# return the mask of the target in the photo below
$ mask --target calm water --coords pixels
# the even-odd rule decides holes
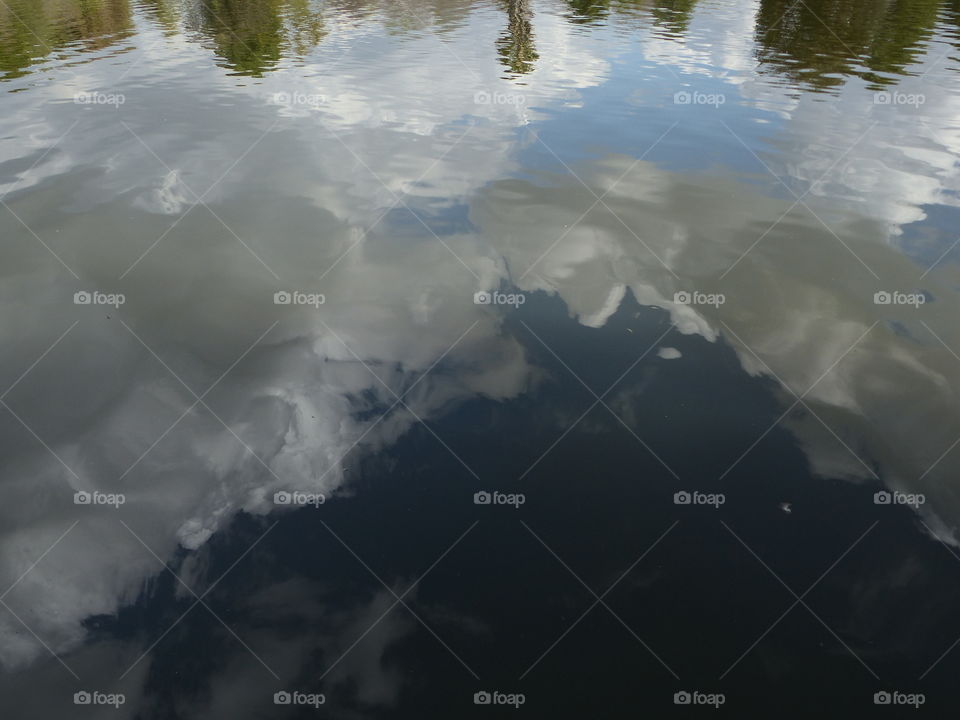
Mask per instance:
[[[707,716],[946,717],[960,709],[953,680],[960,666],[960,322],[960,3],[857,0],[393,0],[0,0],[0,330],[0,718],[140,718],[144,719]]]

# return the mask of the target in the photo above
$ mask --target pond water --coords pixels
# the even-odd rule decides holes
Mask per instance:
[[[960,165],[960,3],[926,0],[343,0],[0,0],[0,491],[0,717],[18,718],[486,717],[506,710],[535,717],[819,715],[850,718],[889,704],[943,716],[960,708],[951,680],[960,666],[960,402]]]

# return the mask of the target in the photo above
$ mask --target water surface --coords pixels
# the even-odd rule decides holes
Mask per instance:
[[[538,717],[778,713],[840,717],[876,712],[875,692],[923,693],[923,713],[953,712],[957,638],[960,327],[958,4],[861,0],[611,1],[3,0],[0,5],[0,214],[2,315],[0,473],[0,702],[4,717],[238,718],[474,716],[505,711],[473,703],[475,692],[523,693],[522,713]],[[75,692],[123,693],[121,708],[75,706]],[[677,691],[725,696],[721,710],[674,704]],[[321,709],[274,704],[281,691],[325,696]],[[475,493],[523,494],[523,506],[475,504]],[[318,508],[278,505],[277,492],[325,497]],[[124,498],[121,506],[76,503],[77,492]],[[724,499],[721,506],[677,504],[683,492]]]

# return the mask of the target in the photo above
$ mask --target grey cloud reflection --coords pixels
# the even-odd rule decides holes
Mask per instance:
[[[26,420],[71,470],[11,425],[5,450],[2,575],[9,585],[76,519],[81,523],[14,590],[6,601],[53,648],[62,652],[83,638],[82,619],[90,615],[114,613],[118,605],[134,599],[144,579],[160,569],[118,522],[128,522],[160,557],[169,557],[178,544],[196,549],[238,509],[260,514],[273,510],[272,494],[280,489],[333,493],[343,480],[342,458],[359,442],[361,450],[374,450],[394,441],[417,420],[401,406],[380,419],[396,399],[362,363],[366,363],[398,395],[417,382],[403,402],[419,417],[428,419],[464,398],[479,395],[497,399],[513,397],[527,386],[531,376],[519,343],[499,333],[497,317],[472,302],[472,287],[429,285],[412,264],[405,276],[418,284],[409,288],[396,264],[368,274],[366,287],[357,283],[356,266],[345,264],[341,272],[355,278],[338,291],[328,282],[322,324],[305,312],[286,319],[205,398],[211,410],[199,407],[166,432],[195,398],[117,322],[127,322],[199,395],[247,346],[288,308],[262,302],[271,289],[249,287],[220,313],[198,313],[194,329],[147,321],[148,309],[124,308],[111,320],[85,318],[49,357],[57,376],[54,389],[44,384],[45,371],[26,379],[7,400],[14,409],[28,403],[49,411]],[[45,652],[7,616],[0,620],[6,638],[1,657],[10,666]],[[127,501],[119,510],[74,506],[74,491],[123,492]],[[98,366],[98,353],[115,350],[107,371]],[[438,278],[459,276],[452,256]],[[72,398],[56,389],[63,385],[77,387]],[[420,267],[443,267],[435,255]],[[51,418],[66,404],[69,417]],[[443,356],[443,365],[423,376]],[[163,439],[137,462],[158,438]]]
[[[335,696],[342,692],[349,693],[360,708],[392,707],[396,702],[403,683],[403,669],[391,663],[385,655],[392,646],[412,634],[417,622],[400,607],[388,612],[395,599],[384,589],[348,608],[341,608],[334,588],[295,578],[266,587],[243,601],[241,610],[250,621],[237,630],[280,677],[276,688],[298,688],[303,692],[323,692],[329,705],[337,705],[337,712],[362,718],[363,712],[340,707]],[[177,717],[225,719],[256,712],[269,716],[279,710],[273,703],[273,682],[264,667],[237,645],[226,666],[213,673],[202,697],[177,698]],[[146,717],[163,717],[158,703],[147,696],[140,706]],[[304,673],[304,668],[314,666],[319,660],[328,672],[321,686],[315,674]],[[361,635],[365,641],[351,648],[354,641]]]
[[[820,199],[812,206],[819,216],[844,218],[831,227],[883,280],[878,282],[811,213],[796,207],[721,281],[722,274],[791,206],[791,201],[761,195],[732,179],[666,171],[647,161],[634,165],[631,158],[611,158],[580,173],[597,195],[604,193],[611,212],[599,205],[570,230],[595,197],[578,183],[507,181],[491,184],[472,207],[472,219],[487,237],[497,238],[519,288],[557,293],[582,323],[601,324],[627,288],[640,303],[666,309],[681,332],[701,334],[710,341],[722,336],[736,350],[747,373],[768,375],[785,384],[784,409],[800,395],[830,428],[809,414],[791,413],[783,422],[796,434],[816,474],[862,481],[878,476],[890,487],[927,496],[920,512],[953,543],[960,510],[953,483],[960,457],[946,452],[960,436],[954,389],[960,372],[960,361],[939,340],[951,348],[960,347],[960,333],[946,309],[957,297],[957,265],[947,263],[926,277],[922,286],[935,300],[918,308],[874,304],[874,293],[881,287],[915,288],[924,269],[906,257],[892,244],[886,222],[871,220]],[[688,305],[675,302],[675,293],[694,290],[725,295],[723,305]],[[636,239],[619,220],[638,234]]]
[[[395,706],[403,683],[403,669],[388,658],[389,650],[412,635],[418,625],[401,607],[388,612],[395,599],[384,588],[345,606],[341,589],[300,578],[265,584],[238,601],[229,612],[233,631],[256,653],[256,657],[223,630],[204,642],[224,643],[217,666],[210,669],[201,658],[180,658],[174,667],[150,655],[135,665],[140,645],[128,640],[91,643],[70,654],[70,662],[80,670],[81,680],[73,680],[51,657],[34,664],[28,672],[6,672],[0,680],[5,706],[16,707],[23,717],[64,717],[76,711],[71,698],[78,688],[123,695],[120,706],[82,707],[84,714],[96,718],[161,718],[168,717],[225,719],[243,716],[272,717],[284,709],[274,705],[273,692],[283,689],[322,693],[343,717],[365,717],[367,710]],[[171,696],[166,685],[171,672],[177,676],[196,675],[190,688]],[[328,667],[321,688],[316,675],[303,668]],[[181,642],[190,643],[189,634],[181,628]],[[360,635],[365,641],[351,648]]]
[[[263,513],[273,510],[272,494],[279,489],[333,493],[343,480],[342,458],[353,448],[370,452],[393,442],[417,421],[402,405],[380,419],[400,394],[414,414],[427,420],[469,397],[510,398],[526,389],[534,376],[517,341],[500,333],[499,315],[473,303],[473,293],[504,272],[473,238],[446,238],[459,258],[432,240],[399,249],[377,238],[349,252],[321,282],[327,302],[319,308],[274,305],[273,294],[279,289],[315,290],[320,267],[328,267],[354,241],[356,229],[304,202],[283,216],[305,224],[325,244],[308,243],[304,237],[264,255],[286,284],[279,285],[225,230],[214,236],[212,219],[187,221],[136,268],[122,287],[129,301],[119,309],[72,305],[72,288],[52,281],[56,269],[36,270],[36,247],[21,245],[8,255],[10,272],[41,279],[28,304],[18,283],[5,284],[10,329],[17,328],[17,351],[3,356],[3,376],[15,380],[56,338],[48,329],[78,324],[5,400],[62,460],[66,468],[9,415],[5,416],[3,546],[0,552],[0,577],[12,584],[75,519],[78,527],[18,584],[6,601],[54,651],[75,648],[85,636],[82,619],[111,612],[136,598],[144,579],[161,570],[119,523],[123,518],[161,558],[170,557],[178,545],[196,549],[236,511]],[[114,238],[84,232],[82,217],[66,219],[84,249],[67,260],[88,284],[111,288],[131,256]],[[16,666],[47,652],[7,614],[0,619],[3,664]],[[124,492],[126,503],[118,510],[74,506],[74,491]],[[170,429],[184,411],[242,356],[204,401]],[[100,218],[131,211],[123,202],[98,208]],[[286,235],[267,221],[264,235]],[[476,269],[477,281],[460,261]],[[197,245],[197,237],[217,238]],[[257,203],[255,195],[237,202]]]
[[[527,389],[536,376],[517,341],[501,334],[498,314],[473,303],[474,291],[493,288],[505,274],[504,263],[471,232],[457,231],[398,245],[388,240],[406,212],[402,207],[368,236],[367,230],[400,192],[409,204],[457,208],[478,178],[463,173],[464,164],[488,178],[500,177],[510,160],[489,151],[491,142],[512,148],[507,129],[489,123],[417,185],[409,181],[430,168],[463,132],[438,132],[468,111],[500,118],[509,108],[476,106],[472,92],[457,92],[438,119],[425,126],[395,127],[390,116],[422,117],[417,107],[391,107],[367,120],[350,115],[350,91],[338,89],[327,114],[352,128],[341,145],[328,132],[314,162],[304,162],[303,135],[315,136],[319,124],[309,116],[263,136],[257,150],[204,198],[250,243],[250,253],[202,207],[195,208],[134,267],[130,265],[251,145],[278,115],[259,89],[250,93],[250,114],[225,120],[219,102],[227,91],[212,71],[185,113],[168,109],[185,106],[179,94],[163,87],[145,89],[120,124],[84,114],[73,131],[87,139],[82,145],[68,137],[16,185],[11,201],[28,224],[53,237],[52,248],[82,280],[70,288],[60,266],[46,265],[31,242],[17,243],[7,254],[4,306],[15,349],[1,360],[3,376],[14,380],[57,339],[49,330],[79,324],[6,399],[31,430],[5,415],[0,579],[9,586],[76,520],[81,520],[65,541],[25,575],[6,601],[55,653],[74,651],[85,640],[84,618],[111,614],[137,598],[145,580],[163,570],[118,521],[123,518],[160,558],[170,558],[179,546],[196,550],[236,512],[269,513],[277,489],[334,493],[343,481],[343,457],[352,450],[372,452],[393,442],[417,421],[403,406],[378,419],[415,382],[404,401],[417,416],[428,420],[471,396],[508,399]],[[0,613],[1,663],[17,668],[48,653],[9,613]],[[47,146],[66,131],[21,95],[11,110]],[[111,311],[72,305],[72,292],[93,287],[124,292],[128,303]],[[327,302],[319,309],[275,306],[272,293],[284,289],[324,292]],[[92,489],[126,495],[121,510],[73,506],[73,492]],[[107,88],[113,71],[102,64],[89,64],[81,84]],[[411,64],[398,62],[383,88],[413,83]],[[397,141],[426,137],[425,153],[395,153]],[[240,357],[242,361],[182,421],[177,419]],[[352,153],[373,164],[368,148],[396,161],[371,173]],[[219,128],[215,139],[175,130],[204,124]],[[168,113],[164,132],[150,131],[157,112]],[[19,148],[22,160],[40,159],[32,148]],[[61,462],[29,435],[42,437]],[[264,154],[283,162],[258,165]],[[265,206],[263,197],[287,198]],[[442,365],[418,381],[442,357]]]

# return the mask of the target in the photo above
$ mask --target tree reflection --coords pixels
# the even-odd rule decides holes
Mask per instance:
[[[466,25],[476,4],[490,0],[419,0],[415,4],[393,0],[0,0],[0,79],[19,77],[40,61],[65,51],[82,52],[103,49],[134,33],[131,5],[170,36],[186,28],[205,38],[223,65],[237,75],[262,76],[285,59],[304,59],[327,35],[324,19],[328,13],[348,22],[380,21],[391,35],[425,31],[440,33]],[[774,73],[815,91],[831,91],[852,75],[866,79],[876,89],[893,82],[920,58],[943,10],[943,31],[960,47],[957,30],[960,0],[760,0],[753,31],[762,72]],[[682,40],[687,32],[698,0],[563,0],[567,21],[580,25],[608,23],[648,29],[652,24],[660,36]],[[532,0],[494,0],[507,16],[507,25],[496,41],[495,52],[509,79],[531,73],[541,58],[534,40]]]
[[[612,13],[617,16],[617,20],[629,19],[631,23],[640,26],[648,25],[652,19],[653,24],[665,30],[667,35],[678,37],[686,32],[697,0],[566,0],[569,9],[568,20],[578,24],[596,24],[602,22]]]
[[[105,48],[132,34],[133,30],[129,0],[2,0],[0,7],[0,78],[8,79],[24,75],[27,68],[40,60],[69,46],[81,51],[93,51]]]
[[[180,25],[180,9],[179,4],[170,0],[139,0],[137,6],[147,13],[156,23],[162,27],[166,35],[172,35],[179,31]]]
[[[650,9],[655,23],[666,30],[668,34],[679,37],[687,31],[697,0],[657,0]]]
[[[579,24],[594,24],[603,20],[610,12],[610,0],[567,0],[567,4],[570,10],[568,17],[570,21]]]
[[[960,48],[960,0],[951,0],[945,9],[944,14],[944,22],[943,31],[949,42],[955,47]]]
[[[916,61],[924,48],[924,41],[931,36],[937,17],[939,0],[813,0],[798,3],[793,0],[762,0],[755,25],[759,59],[766,66],[816,90],[826,90],[842,84],[846,75],[856,75],[868,80],[878,87],[894,82],[894,76],[905,74],[907,66]]]
[[[283,24],[280,17],[281,0],[201,0],[200,7],[204,32],[213,38],[217,54],[226,61],[228,66],[238,74],[260,76],[280,60],[281,52]]]
[[[528,73],[534,68],[534,63],[539,57],[534,45],[531,20],[532,16],[528,0],[507,0],[503,4],[508,15],[508,26],[497,42],[497,51],[503,64],[510,72],[512,76],[516,76]]]
[[[289,0],[286,7],[287,33],[287,43],[293,55],[298,57],[302,57],[322,42],[327,33],[322,16],[312,6],[310,0]]]

